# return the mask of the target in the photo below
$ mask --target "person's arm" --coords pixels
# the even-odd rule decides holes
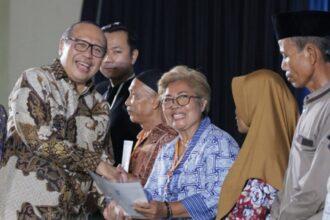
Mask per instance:
[[[327,180],[330,173],[330,159],[330,148],[329,150],[330,141],[324,132],[323,138],[318,145],[310,168],[306,174],[302,178],[301,176],[302,183],[300,186],[299,192],[292,196],[290,202],[287,206],[282,208],[279,212],[279,219],[307,219],[312,216],[323,210],[324,203],[327,191],[326,189]],[[328,124],[329,126],[330,120],[327,121]],[[328,127],[328,134],[330,130]]]
[[[185,208],[185,206],[180,202],[167,202],[151,201],[148,203],[137,203],[133,206],[135,210],[149,219],[155,219],[164,218],[168,219],[173,218],[187,217],[191,217]]]
[[[52,82],[47,78],[46,73],[38,69],[33,71],[29,70],[23,74],[21,78],[16,84],[11,94],[9,102],[9,107],[12,113],[15,128],[19,136],[30,152],[47,160],[53,162],[66,169],[77,172],[86,172],[90,170],[95,170],[101,161],[101,154],[92,150],[87,147],[83,148],[75,144],[78,138],[94,138],[96,143],[103,144],[102,142],[97,142],[102,139],[97,137],[107,126],[108,117],[107,108],[101,107],[102,103],[98,102],[94,103],[94,108],[98,109],[96,120],[92,117],[86,116],[88,125],[96,126],[89,130],[86,125],[86,131],[83,135],[87,137],[80,137],[74,132],[77,131],[77,120],[79,119],[74,116],[70,118],[66,118],[66,107],[58,96],[61,92],[56,90],[57,94],[53,94],[54,87],[51,86]],[[64,99],[66,94],[62,94]],[[70,97],[65,97],[70,101]]]
[[[106,207],[103,211],[103,217],[107,220],[131,220],[131,218],[127,216],[125,216],[125,211],[113,201],[111,201]]]

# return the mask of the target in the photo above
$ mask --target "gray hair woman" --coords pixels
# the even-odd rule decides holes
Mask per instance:
[[[210,88],[205,76],[201,73],[185,66],[177,66],[164,74],[158,83],[158,89],[161,100],[163,110],[167,123],[175,129],[179,135],[172,141],[164,145],[157,157],[152,171],[145,186],[145,192],[149,202],[145,203],[139,202],[134,205],[135,210],[149,219],[172,218],[213,219],[216,215],[219,195],[223,181],[235,159],[239,150],[237,143],[229,134],[212,124],[207,116],[210,100]],[[113,219],[114,215],[110,208],[108,208],[109,219]],[[123,218],[123,211],[114,218],[117,219]]]
[[[207,114],[209,109],[210,97],[210,88],[206,78],[203,74],[193,69],[183,66],[176,66],[162,76],[159,82],[159,93],[162,98],[162,107],[167,123],[175,129],[179,134],[177,138],[165,145],[159,153],[154,165],[153,170],[145,186],[145,190],[150,203],[136,203],[135,210],[148,218],[174,218],[213,219],[216,215],[219,195],[223,181],[239,150],[237,143],[229,134],[212,124]]]

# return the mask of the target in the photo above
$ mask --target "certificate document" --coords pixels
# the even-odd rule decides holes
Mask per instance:
[[[124,141],[123,149],[122,160],[122,164],[121,164],[125,171],[128,172],[129,168],[130,159],[133,145],[133,141],[125,140]]]
[[[127,215],[133,218],[145,219],[146,217],[136,212],[133,208],[134,203],[139,201],[144,202],[148,202],[144,193],[144,191],[140,182],[131,182],[121,183],[110,181],[92,172],[88,172],[94,180],[98,188],[103,192],[105,197],[109,197],[114,200],[115,200],[117,204],[121,206],[125,211]]]

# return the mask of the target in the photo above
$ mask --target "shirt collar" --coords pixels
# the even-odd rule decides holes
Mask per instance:
[[[328,84],[313,92],[307,95],[304,99],[304,104],[308,104],[313,102],[321,98],[325,95],[329,93],[330,93],[330,83],[328,83]]]
[[[54,61],[50,66],[52,74],[55,76],[56,80],[63,79],[76,87],[74,82],[68,77],[68,75],[64,69],[64,68],[61,63],[59,59],[58,58],[54,60]],[[93,86],[94,88],[94,84],[92,79],[91,79],[86,82],[86,89],[84,91],[90,90]]]

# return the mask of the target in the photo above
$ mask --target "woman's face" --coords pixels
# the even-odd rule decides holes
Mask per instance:
[[[166,100],[167,104],[163,102],[162,106],[163,110],[167,123],[181,133],[187,133],[190,137],[194,134],[197,129],[202,118],[202,113],[205,109],[207,101],[203,98],[197,97],[192,88],[184,81],[179,80],[171,83],[167,87],[163,96],[163,100]],[[185,98],[186,102],[189,98],[189,102],[185,105],[181,105],[177,102],[178,96],[181,100],[181,104]]]

